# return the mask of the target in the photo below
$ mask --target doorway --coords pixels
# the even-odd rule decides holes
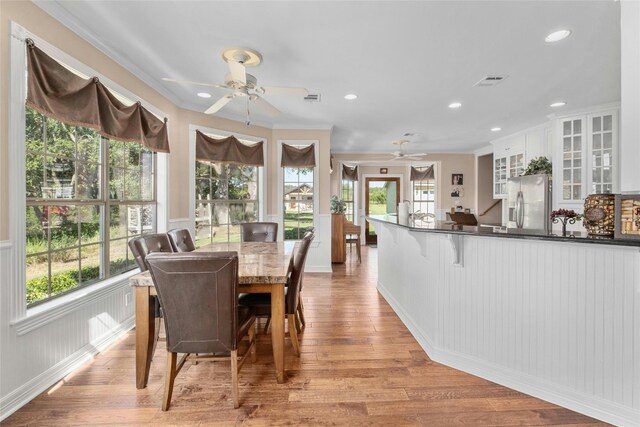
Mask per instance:
[[[367,177],[365,180],[365,215],[378,215],[393,214],[397,213],[397,207],[400,201],[400,177]],[[374,230],[370,225],[368,221],[365,221],[365,244],[377,244],[377,237]]]

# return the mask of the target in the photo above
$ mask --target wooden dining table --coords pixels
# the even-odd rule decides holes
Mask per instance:
[[[239,283],[239,293],[271,293],[271,338],[277,383],[285,382],[284,362],[285,312],[285,286],[292,264],[292,256],[296,241],[266,243],[262,242],[226,243],[211,244],[201,247],[196,251],[209,252],[234,251],[238,253],[239,263],[238,269]],[[157,341],[159,323],[154,310],[156,290],[149,272],[145,271],[132,276],[129,280],[131,286],[135,288],[136,338],[136,388],[141,389],[146,387],[152,358]]]

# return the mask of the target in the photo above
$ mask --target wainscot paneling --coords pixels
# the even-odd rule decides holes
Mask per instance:
[[[11,319],[10,305],[14,287],[23,285],[14,282],[12,271],[14,246],[9,242],[0,242],[0,421],[67,375],[123,335],[134,326],[134,306],[133,293],[126,279],[111,284],[107,289],[99,287],[93,294],[90,289],[82,296],[71,302],[64,302],[70,309],[51,309],[52,319],[46,319],[46,313],[39,313],[37,322],[30,322],[31,319]],[[19,335],[17,327],[25,323],[32,324]]]
[[[464,236],[461,241],[462,266],[454,265],[454,250],[446,234],[419,232],[388,224],[375,223],[378,236],[379,290],[400,316],[432,359],[439,362],[617,425],[640,425],[640,252],[637,248],[600,245]]]

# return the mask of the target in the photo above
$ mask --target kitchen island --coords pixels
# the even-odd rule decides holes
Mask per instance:
[[[431,359],[617,425],[640,425],[640,241],[597,238],[581,233],[565,236],[511,229],[462,226],[441,222],[426,222],[393,216],[369,216],[368,219],[378,235],[378,289],[407,326]]]

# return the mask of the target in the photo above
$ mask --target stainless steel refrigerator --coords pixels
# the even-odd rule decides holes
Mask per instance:
[[[552,203],[551,180],[551,175],[531,175],[518,177],[507,179],[507,197],[508,219],[507,226],[511,228],[517,228],[537,230],[541,230],[547,232],[551,232],[551,223],[550,216]]]

